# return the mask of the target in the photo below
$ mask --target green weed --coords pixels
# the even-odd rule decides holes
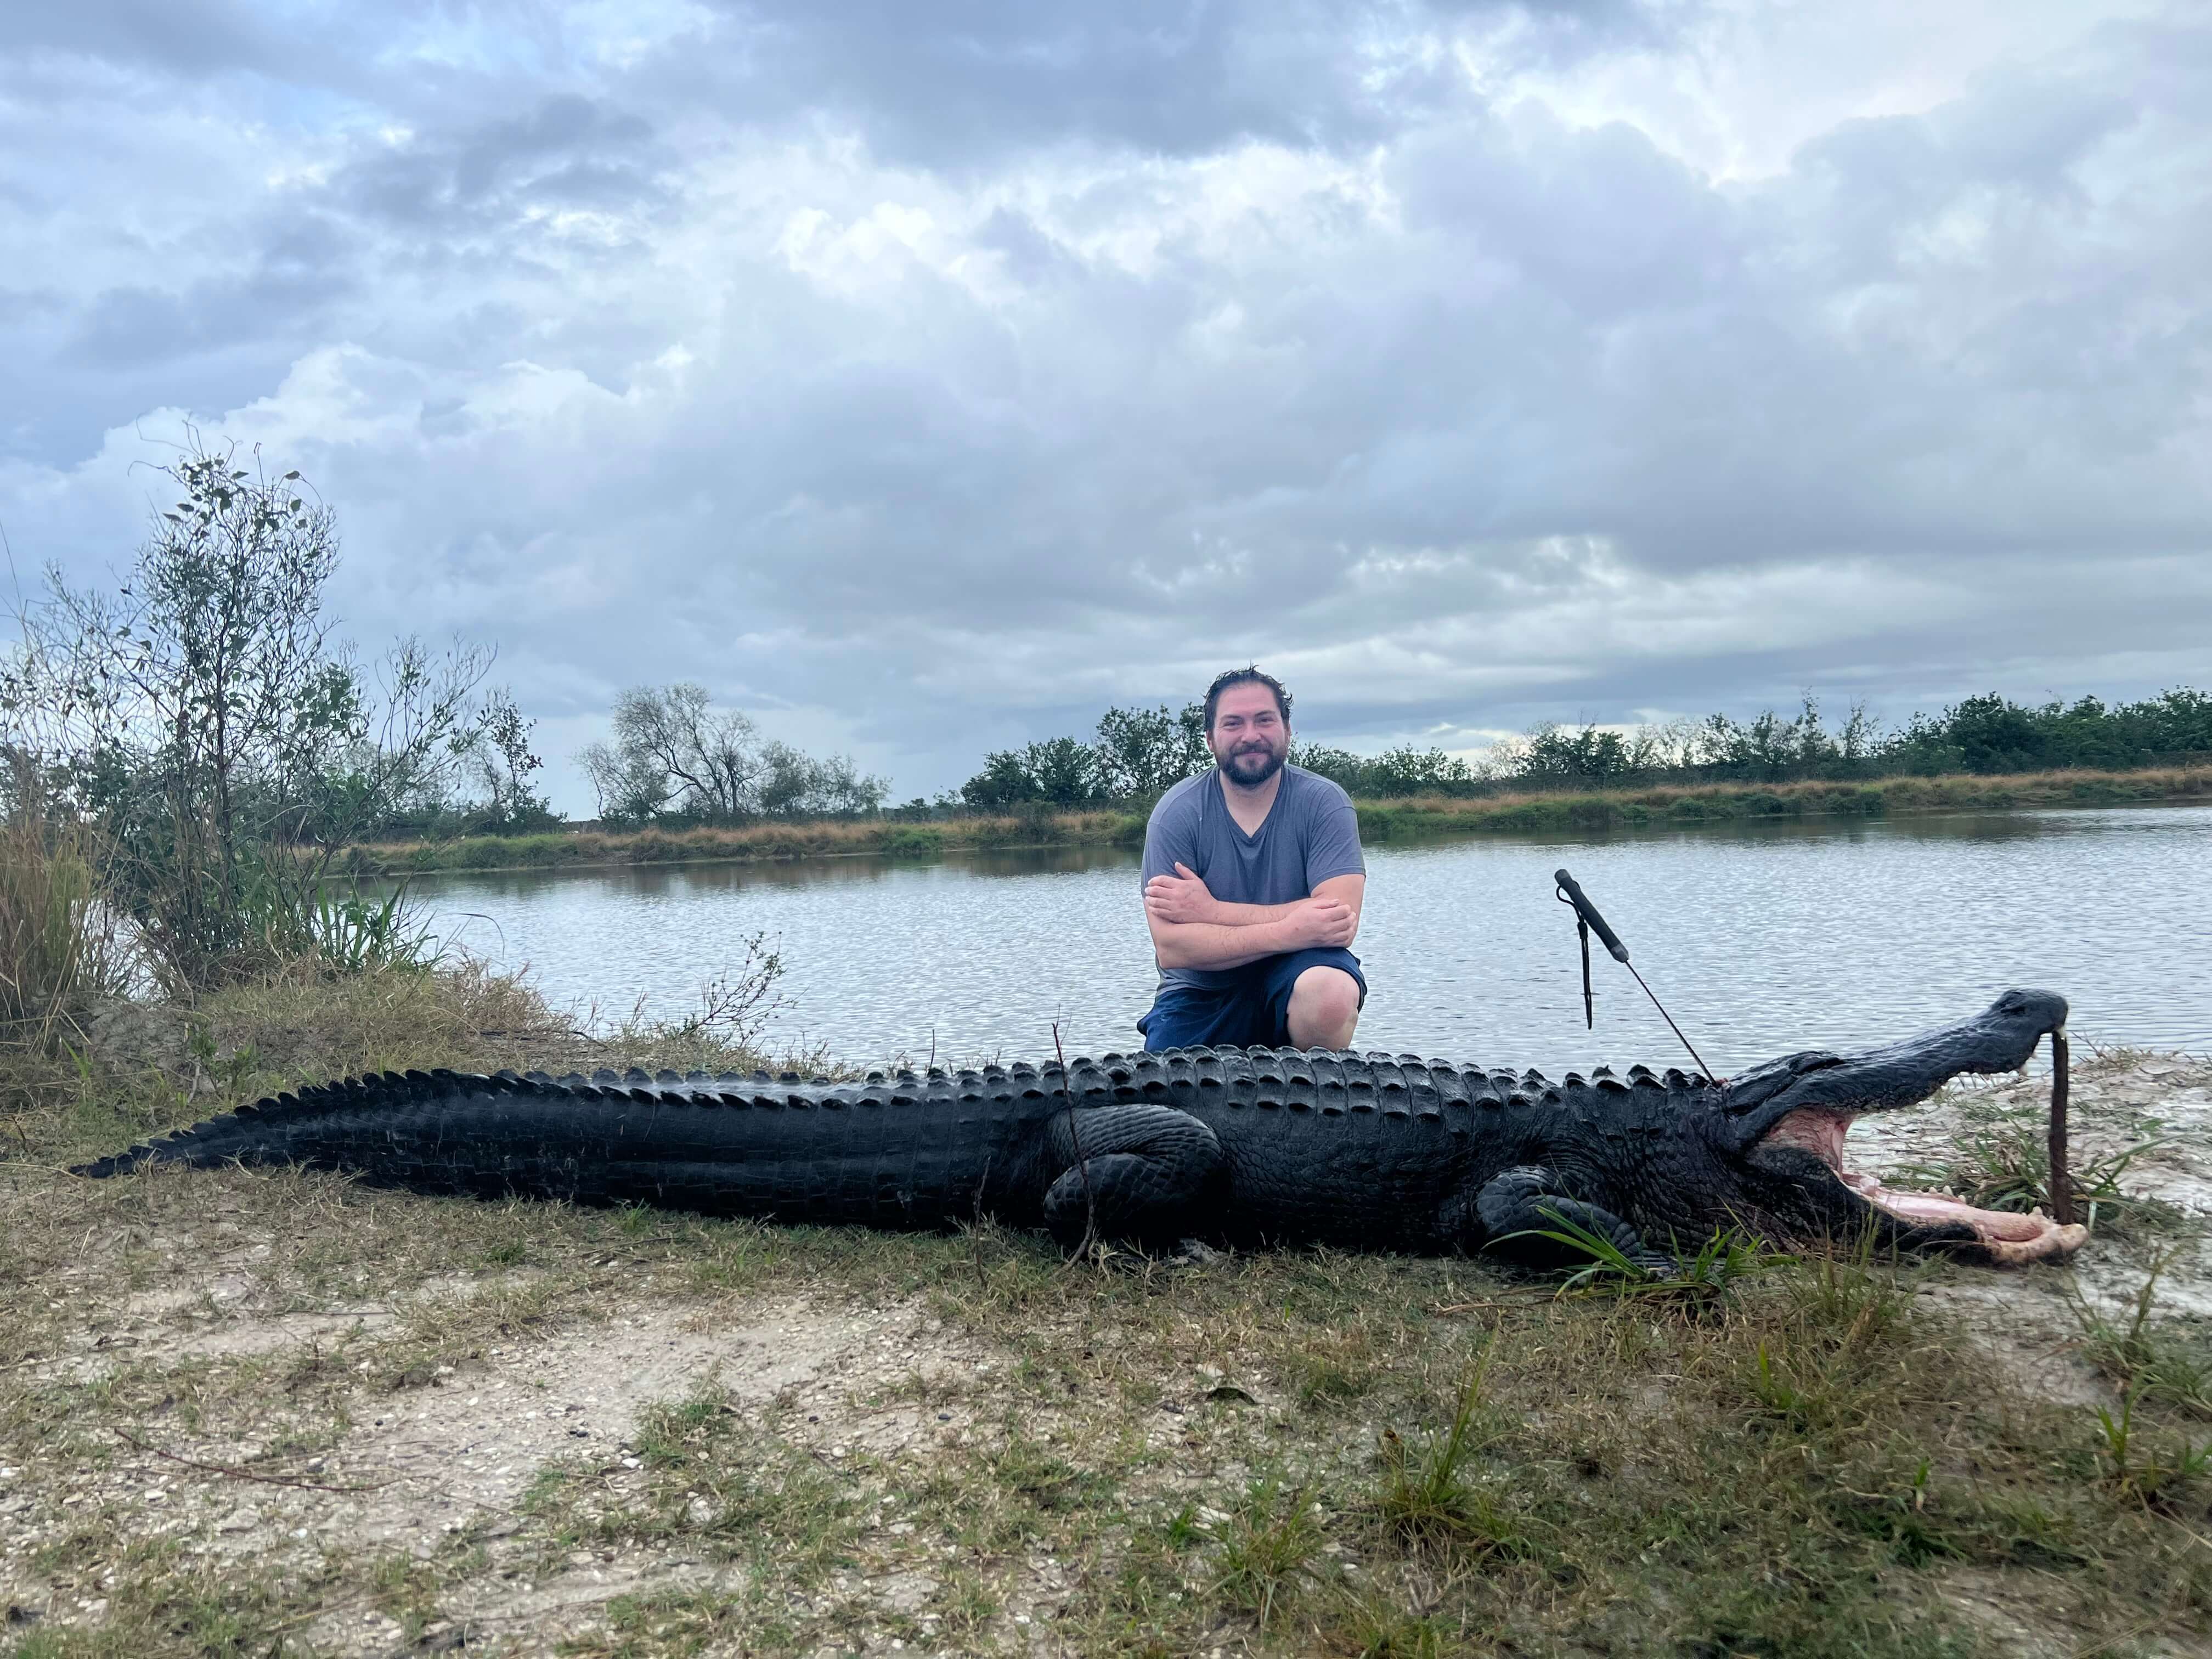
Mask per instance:
[[[1373,1509],[1387,1534],[1416,1548],[1517,1552],[1526,1546],[1518,1525],[1470,1475],[1469,1463],[1498,1437],[1483,1403],[1483,1389],[1492,1350],[1487,1349],[1465,1375],[1449,1427],[1420,1451],[1413,1450],[1395,1430],[1385,1427],[1381,1438],[1382,1480]]]
[[[2212,1468],[2212,1441],[2198,1448],[2185,1440],[2166,1454],[2145,1453],[2134,1423],[2137,1395],[2132,1390],[2124,1395],[2118,1414],[2101,1404],[2091,1408],[2099,1429],[2105,1476],[2118,1490],[2147,1501],[2168,1493],[2173,1489]]]
[[[2158,1255],[2130,1304],[2125,1322],[2116,1322],[2071,1285],[2067,1291],[2068,1304],[2081,1331],[2081,1352],[2090,1364],[2130,1391],[2164,1399],[2199,1416],[2212,1417],[2212,1345],[2203,1334],[2164,1328],[2152,1320],[2157,1284],[2179,1255],[2179,1247]]]
[[[617,1596],[607,1603],[601,1629],[562,1639],[553,1650],[566,1659],[665,1659],[696,1655],[737,1643],[746,1651],[774,1650],[789,1644],[792,1632],[779,1621],[762,1620],[761,1598],[755,1594],[718,1590],[665,1590]]]
[[[642,1414],[633,1443],[647,1476],[644,1492],[616,1502],[586,1502],[583,1483],[574,1471],[541,1474],[529,1503],[554,1526],[557,1538],[635,1546],[686,1540],[718,1559],[775,1562],[776,1571],[798,1583],[811,1583],[848,1556],[854,1536],[856,1501],[845,1482],[781,1438],[750,1423],[727,1395],[710,1389],[678,1403],[654,1406]]]
[[[1696,1304],[1716,1301],[1741,1281],[1783,1265],[1791,1259],[1765,1250],[1756,1239],[1737,1229],[1717,1230],[1692,1256],[1676,1256],[1672,1270],[1662,1271],[1629,1255],[1613,1240],[1549,1206],[1538,1207],[1555,1225],[1525,1235],[1545,1237],[1588,1258],[1584,1265],[1567,1275],[1556,1291],[1559,1297],[1600,1296],[1625,1299],[1674,1301]]]
[[[1268,1628],[1279,1603],[1312,1577],[1315,1559],[1325,1540],[1310,1489],[1303,1486],[1285,1490],[1279,1477],[1267,1476],[1252,1482],[1229,1520],[1214,1535],[1219,1547],[1213,1589],[1226,1602],[1254,1613],[1262,1630]]]

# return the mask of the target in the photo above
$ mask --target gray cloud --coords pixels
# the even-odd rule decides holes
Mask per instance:
[[[1411,110],[1465,100],[1464,83],[1433,48],[1457,28],[1513,22],[1510,48],[1519,61],[1545,64],[1657,36],[1656,10],[1628,0],[1522,5],[1486,0],[1352,4],[1352,0],[1134,0],[1119,6],[983,0],[916,8],[891,0],[832,0],[806,9],[711,0],[718,26],[675,42],[653,75],[665,85],[757,121],[817,109],[862,127],[882,150],[932,165],[957,165],[1034,145],[1079,141],[1188,155],[1249,137],[1291,144],[1369,143],[1389,137]],[[1668,21],[1679,29],[1692,14],[1686,9]]]
[[[0,170],[0,235],[27,252],[0,311],[0,345],[24,371],[0,398],[0,507],[15,547],[91,570],[126,552],[142,503],[118,478],[185,411],[307,468],[346,527],[343,606],[362,635],[452,625],[503,642],[505,672],[535,710],[582,731],[622,684],[690,676],[924,789],[954,781],[982,748],[1086,724],[1107,699],[1181,699],[1218,665],[1257,656],[1297,674],[1308,732],[1350,741],[1790,700],[1802,689],[1898,716],[1972,690],[2132,692],[2212,672],[2211,122],[2199,106],[2212,30],[2172,18],[2091,27],[2055,54],[1987,53],[1950,93],[1811,129],[1778,171],[1716,179],[1661,112],[1607,88],[1634,75],[1716,77],[1715,22],[1690,13],[1157,4],[1133,8],[734,8],[596,35],[593,12],[461,29],[435,9],[410,11],[341,78],[313,31],[286,71],[234,51],[218,96],[201,60],[44,40],[131,76],[155,116],[137,145],[83,74],[57,108],[114,214]],[[1698,121],[1728,118],[1724,96],[1698,91]]]
[[[195,281],[174,291],[135,286],[103,289],[80,310],[73,336],[60,348],[65,362],[97,368],[165,366],[175,358],[252,343],[273,334],[299,337],[355,286],[347,265],[351,243],[326,223],[310,219],[269,228],[263,245],[243,271]]]
[[[537,210],[581,208],[628,209],[663,198],[651,170],[656,157],[652,126],[638,116],[574,94],[560,94],[507,116],[414,139],[361,159],[343,171],[332,192],[336,199],[366,216],[407,228],[437,228],[465,236],[497,233]]]
[[[166,73],[193,77],[234,70],[272,68],[279,56],[268,18],[253,9],[228,0],[15,0],[0,15],[0,48],[14,52],[43,52],[127,65],[156,68]]]

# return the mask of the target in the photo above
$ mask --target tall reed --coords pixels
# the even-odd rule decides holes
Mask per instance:
[[[117,964],[100,900],[98,869],[88,834],[80,827],[49,818],[35,793],[18,788],[0,825],[0,1045],[45,1048],[75,1030],[94,998],[115,988]]]

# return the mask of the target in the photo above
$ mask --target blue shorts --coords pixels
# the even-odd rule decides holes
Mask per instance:
[[[1368,989],[1357,957],[1341,947],[1319,947],[1262,957],[1235,970],[1236,980],[1216,987],[1170,982],[1161,986],[1152,1009],[1136,1023],[1147,1052],[1196,1046],[1288,1047],[1287,1009],[1297,978],[1308,969],[1317,966],[1337,968],[1357,982],[1362,1006]]]

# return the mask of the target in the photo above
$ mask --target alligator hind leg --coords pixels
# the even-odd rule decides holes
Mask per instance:
[[[1610,1242],[1638,1267],[1656,1273],[1672,1270],[1670,1259],[1651,1249],[1632,1224],[1607,1210],[1565,1194],[1554,1170],[1528,1164],[1506,1170],[1487,1182],[1476,1195],[1475,1205],[1484,1252],[1539,1269],[1584,1267],[1591,1262],[1588,1250],[1545,1235],[1569,1233],[1562,1220]]]
[[[1079,1109],[1072,1127],[1065,1115],[1054,1121],[1053,1147],[1066,1163],[1043,1200],[1046,1224],[1061,1243],[1073,1248],[1094,1224],[1097,1237],[1158,1248],[1212,1231],[1226,1165],[1212,1129],[1188,1114],[1158,1105],[1124,1105]]]

